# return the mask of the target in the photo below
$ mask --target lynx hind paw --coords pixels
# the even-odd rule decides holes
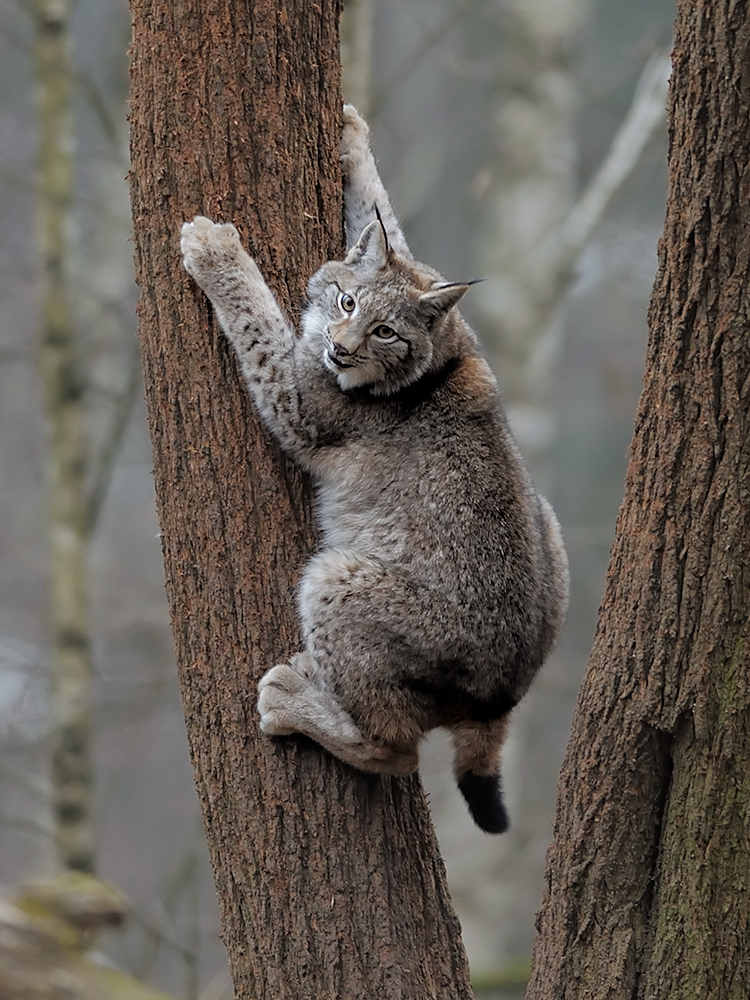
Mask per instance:
[[[343,110],[343,127],[340,148],[341,162],[344,173],[348,173],[356,160],[360,160],[367,152],[369,148],[369,127],[353,105],[345,104]]]
[[[207,269],[212,269],[228,258],[235,258],[241,247],[238,231],[232,223],[218,224],[203,216],[196,216],[192,222],[182,224],[180,245],[183,256],[183,263],[188,273],[197,278]]]
[[[258,684],[259,697],[257,706],[260,717],[260,730],[270,736],[287,735],[300,731],[295,721],[294,709],[305,697],[305,692],[310,688],[310,683],[306,678],[286,664],[280,664],[267,671]]]

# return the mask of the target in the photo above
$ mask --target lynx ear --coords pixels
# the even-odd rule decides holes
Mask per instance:
[[[446,313],[461,300],[473,282],[456,283],[440,282],[435,282],[429,290],[420,295],[419,302],[436,314]]]
[[[374,269],[380,269],[386,265],[388,256],[388,245],[384,227],[379,219],[369,224],[363,231],[357,243],[349,251],[343,263],[349,265],[365,264]]]

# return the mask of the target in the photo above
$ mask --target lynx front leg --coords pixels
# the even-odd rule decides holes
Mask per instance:
[[[315,430],[307,425],[300,411],[300,396],[295,380],[296,339],[273,294],[266,284],[255,262],[242,247],[236,228],[230,224],[218,224],[198,215],[194,220],[182,226],[181,245],[184,267],[208,296],[224,333],[235,349],[246,385],[264,422],[286,450],[300,455],[315,441]]]
[[[343,129],[341,141],[341,161],[344,178],[344,196],[347,248],[353,247],[368,224],[376,220],[376,209],[380,214],[391,247],[398,253],[411,259],[411,254],[394,212],[388,195],[378,173],[374,158],[369,146],[369,127],[352,105],[345,104],[343,114]]]
[[[272,293],[266,284],[255,263],[241,245],[238,230],[231,224],[218,224],[203,216],[198,216],[191,222],[184,223],[181,232],[181,247],[184,267],[209,297],[224,332],[239,353],[248,343],[247,321],[250,316],[271,316],[278,328],[273,335],[273,340],[287,346],[293,342],[293,333],[289,328]]]
[[[361,770],[369,772],[406,775],[418,769],[417,752],[407,753],[367,739],[333,697],[315,684],[310,663],[305,653],[292,657],[289,664],[280,664],[268,671],[259,682],[259,695],[258,708],[261,718],[260,728],[268,736],[279,736],[298,733],[308,736],[340,759]]]

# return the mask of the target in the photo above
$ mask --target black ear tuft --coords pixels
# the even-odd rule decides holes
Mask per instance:
[[[419,302],[434,314],[446,313],[462,299],[469,287],[469,283],[459,283],[435,282],[430,289],[420,295]]]
[[[382,229],[383,236],[385,243],[386,253],[390,252],[390,246],[387,231],[382,219],[382,217],[377,202],[374,207],[377,221],[379,222]]]
[[[478,775],[468,771],[458,782],[458,786],[467,803],[472,817],[478,826],[487,833],[499,834],[505,832],[509,827],[509,818],[503,801],[500,775]]]

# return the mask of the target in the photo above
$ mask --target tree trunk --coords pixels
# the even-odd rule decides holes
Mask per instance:
[[[181,268],[178,247],[179,225],[198,212],[239,223],[244,239],[286,309],[295,317],[308,275],[324,260],[342,251],[341,176],[337,157],[340,122],[338,3],[266,0],[132,0],[132,200],[137,278],[141,289],[140,326],[168,594],[191,751],[215,875],[226,944],[238,998],[471,997],[464,953],[419,781],[369,777],[356,773],[301,739],[268,740],[259,736],[255,708],[257,680],[267,668],[299,648],[294,589],[313,540],[307,492],[301,474],[281,457],[246,400],[232,355],[211,319],[206,301]]]
[[[53,666],[51,682],[52,786],[54,835],[57,860],[63,868],[91,872],[94,868],[91,743],[93,670],[88,613],[88,445],[86,433],[85,387],[78,356],[79,339],[71,308],[69,232],[72,212],[74,151],[71,92],[73,79],[70,55],[69,14],[67,0],[37,0],[34,12],[36,21],[35,62],[39,109],[37,224],[41,268],[39,361],[48,434],[46,469],[49,528],[50,600],[53,648]]]
[[[528,999],[716,997],[743,1000],[750,994],[750,920],[747,899],[750,864],[750,654],[750,342],[747,305],[750,246],[746,125],[750,114],[747,68],[750,57],[750,24],[746,2],[679,0],[670,102],[670,175],[666,224],[651,309],[646,384],[639,408],[626,486],[594,648],[580,696],[559,787],[557,815]]]

